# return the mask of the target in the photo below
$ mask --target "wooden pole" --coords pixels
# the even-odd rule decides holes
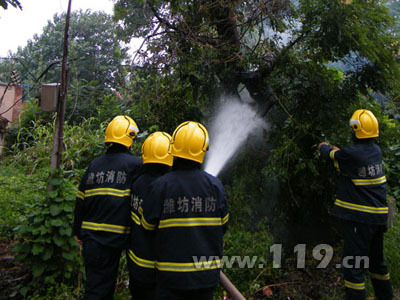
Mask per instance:
[[[57,112],[55,128],[53,142],[53,147],[51,156],[50,161],[50,169],[57,169],[60,167],[62,160],[63,145],[64,127],[65,114],[66,104],[66,98],[68,87],[68,68],[67,64],[68,50],[68,36],[70,16],[71,8],[71,4],[72,0],[69,0],[65,26],[64,37],[63,54],[61,74],[61,80],[59,96],[57,106]]]
[[[233,300],[246,300],[245,298],[231,282],[221,270],[220,275],[220,283],[222,286],[228,293],[232,299]]]

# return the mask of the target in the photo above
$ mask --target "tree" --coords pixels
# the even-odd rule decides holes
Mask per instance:
[[[116,36],[116,26],[110,16],[102,12],[80,11],[71,13],[69,38],[70,42],[69,59],[71,90],[69,96],[67,118],[72,112],[75,118],[93,116],[93,107],[101,104],[104,95],[113,95],[113,90],[119,90],[124,83],[125,69],[124,65],[129,56],[127,52],[128,48],[120,45],[119,41]],[[60,69],[63,45],[63,33],[65,18],[65,14],[60,15],[56,14],[53,19],[45,26],[41,35],[35,35],[23,48],[19,48],[16,53],[12,54],[9,60],[4,62],[0,66],[0,80],[7,81],[11,70],[17,69],[23,83],[36,87],[42,82],[60,82]]]
[[[274,146],[264,165],[254,166],[268,178],[277,178],[282,186],[278,210],[286,220],[302,223],[325,221],[333,190],[333,179],[320,176],[325,171],[316,158],[316,144],[326,137],[345,144],[348,131],[344,128],[353,109],[361,105],[367,106],[378,114],[380,109],[370,95],[374,91],[391,97],[399,91],[398,41],[391,33],[394,23],[382,1],[375,0],[369,1],[312,0],[234,1],[215,0],[203,1],[138,1],[118,0],[115,5],[115,18],[120,24],[119,35],[127,42],[133,37],[144,38],[146,48],[138,50],[135,56],[135,77],[145,69],[160,81],[173,77],[169,86],[163,85],[164,90],[182,91],[178,88],[185,85],[185,93],[171,94],[167,100],[162,100],[162,94],[153,94],[148,102],[150,108],[161,104],[168,111],[180,111],[181,115],[186,115],[178,106],[181,101],[199,102],[203,108],[197,116],[205,118],[210,112],[211,103],[218,102],[218,95],[222,93],[241,97],[241,90],[246,89],[263,116],[274,124],[266,142]],[[160,126],[168,125],[160,118]],[[186,95],[199,95],[190,99]]]
[[[8,4],[12,5],[13,7],[18,8],[22,10],[22,6],[18,0],[0,0],[0,6],[4,8],[2,9],[6,9],[8,8]]]

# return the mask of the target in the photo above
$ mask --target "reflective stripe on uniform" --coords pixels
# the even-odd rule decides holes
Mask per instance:
[[[335,152],[339,151],[337,150],[331,150],[329,154],[330,158],[333,160],[335,160],[334,156]]]
[[[226,224],[228,222],[229,218],[229,214],[228,212],[226,216],[222,218],[222,225]]]
[[[345,283],[345,287],[348,288],[358,290],[363,290],[365,289],[365,285],[364,281],[363,283],[355,283],[345,280],[344,283]]]
[[[155,268],[155,261],[148,260],[140,258],[134,254],[132,250],[129,249],[128,254],[129,258],[137,265],[141,267],[153,269]]]
[[[329,157],[333,160],[334,164],[334,167],[338,170],[336,171],[340,172],[340,169],[339,164],[337,160],[335,160],[335,153],[339,150],[331,150],[329,154]]]
[[[355,184],[353,185],[359,186],[374,185],[378,185],[386,182],[386,176],[383,176],[378,178],[372,179],[352,179],[352,182]]]
[[[140,226],[141,224],[139,216],[137,215],[132,211],[131,212],[131,218],[136,224]]]
[[[107,188],[98,188],[94,189],[86,190],[84,196],[87,197],[99,195],[108,195],[120,197],[130,196],[130,189],[120,190],[121,189]]]
[[[161,271],[180,272],[186,272],[203,271],[217,269],[221,267],[221,263],[220,259],[216,259],[218,260],[203,261],[187,263],[165,262],[160,262],[156,261],[156,268]]]
[[[390,280],[390,275],[389,273],[382,275],[383,274],[370,273],[371,278],[379,280]]]
[[[177,218],[161,220],[159,225],[158,228],[179,227],[184,227],[205,226],[221,226],[222,222],[221,218],[208,218],[202,217],[204,218]]]
[[[82,229],[85,229],[97,231],[104,231],[109,232],[122,234],[126,234],[130,232],[130,227],[117,225],[110,224],[98,223],[83,221],[82,224]]]
[[[154,230],[156,229],[156,225],[148,223],[142,215],[141,222],[141,224],[143,227],[144,228],[147,230]]]
[[[82,191],[78,190],[77,195],[77,197],[83,200],[85,196],[85,195]]]
[[[388,207],[376,207],[360,205],[348,202],[343,201],[338,199],[336,199],[335,204],[337,206],[352,210],[358,211],[375,214],[387,214],[388,212]]]

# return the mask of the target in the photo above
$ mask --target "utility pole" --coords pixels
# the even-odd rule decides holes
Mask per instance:
[[[68,49],[68,36],[71,7],[71,0],[69,0],[65,26],[64,37],[63,54],[61,74],[61,82],[60,89],[57,106],[57,112],[55,128],[53,142],[53,147],[50,160],[50,169],[58,169],[60,166],[62,161],[63,143],[64,129],[64,125],[66,105],[66,99],[68,87],[68,76],[69,70],[67,65]]]

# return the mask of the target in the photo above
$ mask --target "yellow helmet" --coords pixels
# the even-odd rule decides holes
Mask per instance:
[[[201,124],[197,122],[191,121],[186,121],[178,126],[175,130],[173,134],[170,148],[169,153],[173,156],[195,161],[201,163],[203,162],[205,153],[208,149],[209,139],[208,133],[205,127]]]
[[[173,157],[168,153],[169,149],[171,137],[168,133],[164,132],[158,132],[153,133],[147,137],[143,144],[141,149],[142,155],[143,164],[151,163],[155,163],[164,164],[172,167],[173,161]]]
[[[350,120],[350,125],[353,129],[357,138],[360,139],[374,138],[379,136],[379,125],[377,119],[371,111],[364,109],[359,109],[361,110],[356,110]]]
[[[127,147],[131,146],[134,139],[139,131],[137,125],[133,119],[127,116],[116,116],[109,124],[106,129],[105,134],[105,143],[111,143],[109,142],[121,144]]]

